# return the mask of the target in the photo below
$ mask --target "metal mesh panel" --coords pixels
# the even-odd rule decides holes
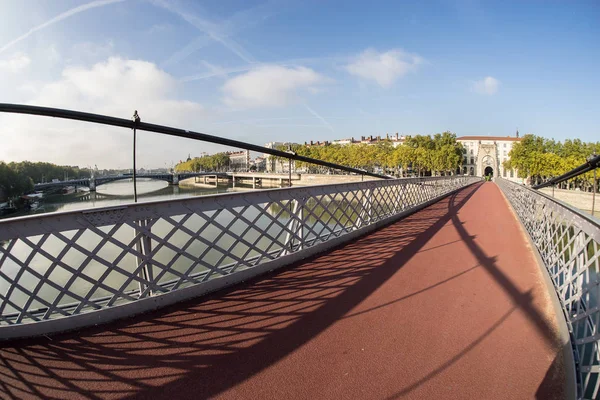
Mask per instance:
[[[41,215],[0,221],[0,327],[67,317],[133,302],[151,296],[168,295],[176,290],[230,275],[303,250],[370,225],[471,183],[478,179],[473,177],[440,177],[434,178],[406,179],[260,191],[134,204],[111,208]]]
[[[599,397],[600,383],[600,350],[599,346],[600,334],[598,330],[600,323],[600,277],[598,273],[600,265],[600,225],[596,220],[533,190],[503,179],[497,179],[497,183],[508,199],[525,227],[538,250],[552,280],[566,317],[574,347],[575,359],[581,379],[580,386],[581,395],[586,399],[595,399]]]

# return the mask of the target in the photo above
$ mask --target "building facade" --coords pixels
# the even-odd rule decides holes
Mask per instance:
[[[245,172],[249,170],[250,166],[250,154],[249,150],[243,150],[238,152],[232,152],[228,153],[229,159],[229,166],[231,170],[236,171],[241,171]]]
[[[355,139],[354,137],[342,139],[337,139],[330,142],[329,141],[305,142],[304,145],[309,146],[326,146],[331,144],[334,145],[349,145],[364,144],[371,145],[379,143],[386,141],[390,143],[395,147],[396,147],[404,143],[406,137],[398,134],[400,133],[395,133],[395,135],[386,134],[385,138],[381,136],[361,136],[360,139]]]
[[[287,160],[283,160],[269,154],[263,154],[264,161],[265,171],[269,173],[289,173],[290,164]],[[296,145],[296,143],[284,142],[270,142],[265,144],[265,147],[273,149],[284,147],[286,148],[290,146]],[[291,170],[294,171],[296,170],[295,165],[295,161],[291,161]]]
[[[503,163],[511,158],[509,155],[513,145],[521,140],[518,136],[518,131],[517,136],[513,137],[509,136],[504,137],[498,136],[466,136],[458,137],[456,140],[464,146],[463,155],[462,173],[466,175],[484,176],[489,175],[493,177],[501,177],[520,182],[522,180],[517,177],[517,171],[504,168]]]

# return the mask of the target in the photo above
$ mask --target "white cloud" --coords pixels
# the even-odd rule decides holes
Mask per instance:
[[[44,85],[32,102],[39,105],[43,104],[58,107],[84,109],[88,111],[116,115],[132,112],[135,107],[145,110],[146,115],[151,116],[153,122],[172,120],[172,116],[187,111],[200,111],[202,107],[199,104],[169,99],[169,95],[175,90],[178,85],[177,81],[169,74],[161,70],[154,63],[138,60],[130,60],[117,57],[111,57],[105,62],[98,63],[89,68],[83,67],[68,67],[63,71],[61,80]],[[180,112],[177,107],[184,107]]]
[[[113,57],[90,67],[68,67],[63,71],[61,79],[29,87],[30,99],[29,104],[62,108],[128,118],[132,115],[134,110],[138,110],[143,121],[181,127],[189,129],[203,119],[206,114],[203,107],[198,103],[177,99],[179,84],[174,78],[150,62]],[[78,165],[129,166],[131,158],[131,131],[87,123],[27,116],[0,115],[0,140],[3,144],[0,149],[0,160],[40,160]],[[138,153],[152,165],[156,165],[155,160],[168,159],[177,160],[190,149],[182,147],[179,139],[147,133],[139,133],[140,147]],[[190,146],[189,140],[184,145]]]
[[[326,82],[327,78],[309,68],[304,67],[288,68],[281,66],[270,65],[260,67],[228,80],[222,88],[225,95],[224,102],[229,106],[235,108],[280,107],[299,100],[301,92],[307,92]]]
[[[474,82],[472,88],[475,92],[480,94],[491,95],[495,94],[498,90],[500,83],[498,80],[490,76],[488,76],[478,81]]]
[[[423,63],[423,59],[418,55],[407,53],[399,49],[390,50],[382,53],[372,49],[367,49],[352,62],[345,67],[348,72],[363,79],[374,81],[382,87],[387,88],[393,85],[396,80],[410,72],[415,71],[419,65]]]
[[[30,58],[26,55],[22,53],[16,53],[9,58],[0,60],[0,72],[4,73],[5,72],[15,73],[19,72],[23,70],[29,66],[31,62]]]

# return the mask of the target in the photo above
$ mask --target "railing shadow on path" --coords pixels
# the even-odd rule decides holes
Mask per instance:
[[[451,195],[448,206],[442,201],[383,229],[324,254],[243,284],[197,299],[169,307],[159,311],[103,326],[44,339],[11,342],[0,346],[0,397],[111,398],[151,397],[156,398],[211,398],[262,371],[298,349],[344,316],[387,281],[431,239],[436,232],[448,223],[482,185],[476,184]],[[473,247],[481,266],[493,271],[493,261]],[[529,310],[526,295],[515,292],[515,306]],[[462,240],[468,241],[473,239],[466,233]],[[505,282],[510,293],[510,282]]]
[[[457,212],[450,212],[455,206],[455,199],[451,198],[448,208],[452,223],[459,235],[462,241],[476,258],[479,264],[509,296],[514,305],[505,313],[490,327],[461,351],[418,381],[391,396],[386,400],[398,399],[408,394],[424,383],[443,372],[480,344],[518,309],[525,313],[529,320],[533,322],[537,331],[541,334],[547,345],[553,348],[560,348],[564,345],[559,342],[553,325],[543,313],[533,304],[531,291],[521,292],[515,284],[497,265],[497,257],[489,257],[475,241],[475,237],[470,235],[464,226],[464,222],[460,220]],[[563,373],[562,350],[559,350],[543,381],[536,392],[536,399],[564,399]]]

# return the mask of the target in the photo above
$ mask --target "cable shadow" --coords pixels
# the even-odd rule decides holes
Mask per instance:
[[[458,192],[394,224],[323,254],[267,275],[210,295],[116,323],[44,339],[18,341],[0,344],[0,397],[15,398],[30,397],[53,398],[212,398],[268,368],[307,343],[343,317],[385,283],[417,253],[443,227],[447,225],[479,188],[480,183]]]
[[[497,265],[497,257],[488,257],[483,250],[474,240],[474,236],[470,236],[456,213],[452,213],[451,221],[462,240],[479,262],[479,266],[483,267],[510,297],[514,306],[481,335],[456,355],[416,382],[387,398],[389,400],[396,399],[409,393],[436,376],[455,363],[472,350],[504,322],[515,310],[519,309],[525,313],[534,324],[535,328],[542,336],[546,343],[557,350],[562,346],[551,324],[533,304],[533,298],[531,291],[521,292],[511,280],[500,269]],[[545,379],[535,396],[543,396],[538,398],[551,399],[563,397],[563,381],[559,385],[548,382],[560,373],[560,359],[558,355],[548,371]],[[453,206],[454,198],[448,204],[449,212]],[[542,397],[547,395],[552,392],[552,397]],[[549,387],[541,387],[546,383]]]
[[[437,249],[457,243],[462,242],[462,239],[458,239],[453,241],[436,246],[431,247],[421,250],[420,253],[421,253]],[[473,235],[472,238],[475,239],[477,235]]]
[[[540,311],[529,301],[523,302],[524,295],[507,275],[504,274],[498,266],[494,257],[488,257],[483,250],[468,233],[457,214],[453,214],[451,218],[452,222],[463,242],[469,249],[483,267],[510,297],[514,304],[518,305],[528,316],[534,323],[536,328],[542,335],[548,344],[556,348],[561,345],[557,337],[554,333],[554,329],[552,325]]]
[[[419,380],[409,386],[389,397],[385,400],[393,400],[408,394],[420,386],[436,376],[461,359],[465,355],[475,348],[478,345],[504,322],[509,318],[511,314],[515,311],[517,307],[513,307],[500,318],[489,328],[475,340],[472,342],[460,352],[453,357]]]
[[[565,367],[563,354],[565,354],[564,349],[557,352],[551,365],[547,371],[535,394],[535,398],[538,400],[560,400],[565,398],[565,380],[564,373]],[[571,343],[567,343],[563,346],[567,347],[567,352],[571,351]]]
[[[355,313],[347,315],[340,319],[345,319],[357,316],[377,310],[399,302],[428,291],[460,277],[465,274],[480,267],[480,265],[478,264],[453,276],[422,289],[407,295],[374,307]]]

